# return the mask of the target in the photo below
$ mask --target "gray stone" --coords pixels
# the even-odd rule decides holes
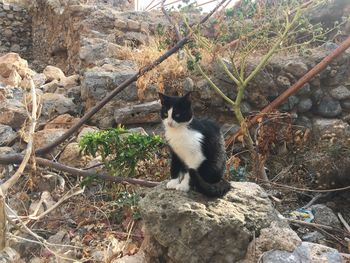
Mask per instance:
[[[330,89],[330,94],[334,99],[341,100],[350,99],[350,90],[346,87],[342,85],[340,86],[338,86],[338,87],[331,90]]]
[[[13,44],[10,49],[10,51],[18,53],[22,50],[21,49],[20,45],[16,44]]]
[[[277,83],[280,88],[285,89],[286,89],[291,86],[290,80],[287,77],[283,76],[278,76],[277,79]]]
[[[253,183],[246,183],[232,182],[232,189],[223,198],[213,199],[207,198],[200,194],[192,191],[186,193],[174,190],[167,190],[164,183],[152,189],[140,202],[140,208],[145,227],[146,234],[150,237],[147,247],[144,251],[148,260],[144,262],[156,262],[155,259],[161,256],[164,262],[184,262],[184,259],[194,262],[236,262],[244,257],[248,246],[253,237],[253,234],[270,225],[273,221],[278,220],[277,214],[273,207],[266,193],[257,185]]]
[[[318,204],[310,207],[314,215],[314,222],[318,224],[320,224],[336,227],[342,228],[340,222],[335,214],[331,209],[326,206],[322,204]]]
[[[0,124],[2,124],[10,126],[14,129],[18,129],[21,128],[27,117],[27,112],[25,107],[22,103],[18,101],[13,99],[11,99],[7,100],[1,101],[0,106]]]
[[[309,83],[305,83],[301,89],[296,93],[298,96],[302,96],[309,95],[311,91],[310,85]]]
[[[0,146],[5,146],[16,138],[16,133],[10,126],[6,125],[0,124]]]
[[[308,242],[318,243],[319,241],[324,239],[324,237],[321,233],[317,231],[312,231],[314,232],[310,232],[302,236],[302,240]]]
[[[310,110],[311,109],[313,104],[311,99],[309,98],[302,98],[299,102],[297,107],[297,111],[300,113],[304,113]]]
[[[318,118],[314,118],[313,121],[313,131],[316,135],[317,137],[321,137],[326,134],[335,134],[339,137],[343,137],[350,136],[350,125],[343,121],[339,119],[332,119]]]
[[[305,75],[308,71],[308,68],[306,64],[302,62],[293,61],[288,63],[287,63],[284,68],[284,70],[290,73],[296,77],[301,77]]]
[[[46,93],[42,95],[42,115],[45,116],[51,117],[67,113],[72,114],[76,114],[78,111],[78,106],[74,104],[71,98],[68,98],[63,95],[59,94],[51,93]]]
[[[282,263],[280,262],[287,263],[338,263],[342,262],[342,257],[339,252],[335,249],[327,247],[322,245],[306,242],[301,242],[303,243],[292,252],[277,250],[269,251],[264,254],[261,261],[265,263]]]
[[[323,44],[322,47],[327,50],[331,51],[337,48],[338,46],[336,43],[332,42],[327,42]]]
[[[8,38],[12,37],[13,33],[13,31],[9,29],[5,29],[2,34],[3,34],[4,37]]]
[[[159,123],[161,120],[159,114],[159,112],[161,108],[161,104],[157,101],[153,101],[151,102],[147,102],[142,104],[138,104],[132,105],[122,108],[116,109],[114,112],[115,123],[128,124],[152,123]]]
[[[299,102],[299,98],[294,95],[291,95],[286,102],[281,105],[280,109],[282,110],[289,111],[293,109]]]
[[[323,117],[331,118],[339,116],[342,112],[342,109],[339,101],[333,99],[333,98],[326,96],[327,97],[323,97],[317,107],[317,113]]]
[[[322,89],[318,89],[314,90],[311,94],[311,97],[314,103],[317,104],[320,102],[324,95],[324,93]]]
[[[81,93],[83,100],[91,99],[90,100],[98,101],[105,97],[108,92],[112,90],[117,86],[127,79],[134,75],[137,71],[134,67],[130,67],[128,62],[118,61],[119,64],[109,65],[110,68],[107,68],[106,64],[101,67],[96,67],[89,69],[85,72],[83,77],[81,89]],[[138,99],[137,90],[135,82],[127,87],[124,91],[120,92],[115,98],[116,99],[127,101],[134,101]]]
[[[342,101],[341,100],[341,105],[343,109],[348,110],[350,110],[350,99]]]
[[[119,28],[120,29],[126,29],[127,27],[127,22],[120,19],[116,19],[115,23],[115,27]]]
[[[136,21],[132,20],[128,19],[130,20],[127,20],[127,26],[128,30],[132,31],[136,31],[140,30],[140,23]]]

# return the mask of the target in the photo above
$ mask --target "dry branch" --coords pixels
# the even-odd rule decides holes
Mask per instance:
[[[72,175],[86,177],[93,176],[105,180],[118,183],[128,183],[148,187],[154,187],[158,185],[158,182],[148,181],[139,179],[124,177],[112,176],[105,173],[98,173],[94,171],[90,170],[84,170],[68,166],[39,157],[35,157],[35,161],[38,166],[48,167],[59,171],[66,172]],[[23,156],[19,154],[10,154],[5,156],[0,159],[0,164],[8,164],[19,163],[23,160]]]
[[[104,98],[101,102],[96,105],[80,119],[80,121],[74,125],[66,132],[59,138],[55,140],[49,144],[39,149],[34,152],[38,155],[42,155],[50,151],[55,147],[64,141],[72,135],[96,113],[106,104],[119,93],[122,91],[132,83],[149,71],[151,70],[175,53],[185,45],[191,39],[192,32],[177,42],[175,46],[170,49],[153,62],[139,69],[138,73],[135,74],[128,79],[123,82]],[[219,7],[228,0],[223,0],[209,13],[196,25],[197,27],[204,23],[216,12]],[[4,158],[0,155],[0,159]]]
[[[311,79],[326,67],[332,61],[350,47],[350,35],[343,43],[330,54],[327,56],[307,73],[294,84],[290,87],[273,101],[267,106],[258,114],[253,118],[247,122],[248,128],[255,124],[260,117],[276,108],[288,99],[292,94],[296,93],[299,89],[303,87],[305,83]],[[226,147],[230,146],[236,139],[236,138],[242,134],[241,128],[237,133],[229,137],[226,141]]]

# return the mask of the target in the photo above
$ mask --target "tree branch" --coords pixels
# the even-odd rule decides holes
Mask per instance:
[[[313,68],[301,78],[294,84],[285,91],[267,106],[258,114],[247,123],[248,127],[250,127],[256,123],[256,122],[262,115],[272,111],[272,110],[276,108],[288,99],[291,95],[295,93],[304,86],[304,84],[314,77],[336,58],[350,47],[350,35],[343,43],[330,54],[327,56]],[[238,136],[242,134],[241,128],[237,133],[227,138],[226,143],[227,147],[231,145],[235,140]]]
[[[139,179],[124,177],[112,176],[105,173],[98,173],[92,170],[84,170],[68,166],[39,157],[36,157],[35,160],[36,164],[45,167],[49,167],[56,170],[66,172],[72,175],[86,177],[93,176],[109,181],[119,183],[127,183],[139,185],[147,187],[153,187],[158,185],[158,182],[147,181]],[[0,159],[0,164],[5,164],[20,163],[23,159],[23,155],[17,154],[10,154],[5,156]]]

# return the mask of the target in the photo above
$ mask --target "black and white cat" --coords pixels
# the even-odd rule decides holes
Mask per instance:
[[[171,179],[167,184],[167,188],[179,190],[186,192],[193,188],[205,195],[211,197],[219,197],[224,195],[230,188],[230,184],[223,179],[226,164],[224,141],[223,136],[218,125],[212,121],[208,120],[198,120],[194,118],[191,103],[191,97],[189,93],[182,97],[175,97],[169,96],[159,93],[162,106],[161,111],[161,116],[165,129],[165,136],[171,150]]]

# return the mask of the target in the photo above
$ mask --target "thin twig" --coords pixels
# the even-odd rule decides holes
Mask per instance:
[[[343,188],[325,189],[319,189],[319,190],[303,188],[294,187],[286,185],[273,182],[269,182],[269,184],[279,186],[277,187],[282,187],[288,189],[296,191],[309,192],[315,192],[324,193],[333,192],[342,191],[350,189],[350,186],[342,187]],[[263,184],[265,183],[263,182],[262,182]]]
[[[338,213],[338,217],[339,219],[342,223],[348,232],[349,234],[350,232],[350,226],[349,225],[345,220],[341,214],[342,213]]]
[[[175,31],[177,40],[178,42],[181,38],[181,35],[179,29],[177,25],[172,19],[166,10],[164,6],[164,4],[166,0],[163,0],[161,4],[161,9],[163,13],[169,22],[173,27]]]
[[[319,199],[329,195],[331,193],[329,192],[327,193],[317,193],[306,205],[301,208],[304,208],[305,209],[310,207],[312,205]]]

